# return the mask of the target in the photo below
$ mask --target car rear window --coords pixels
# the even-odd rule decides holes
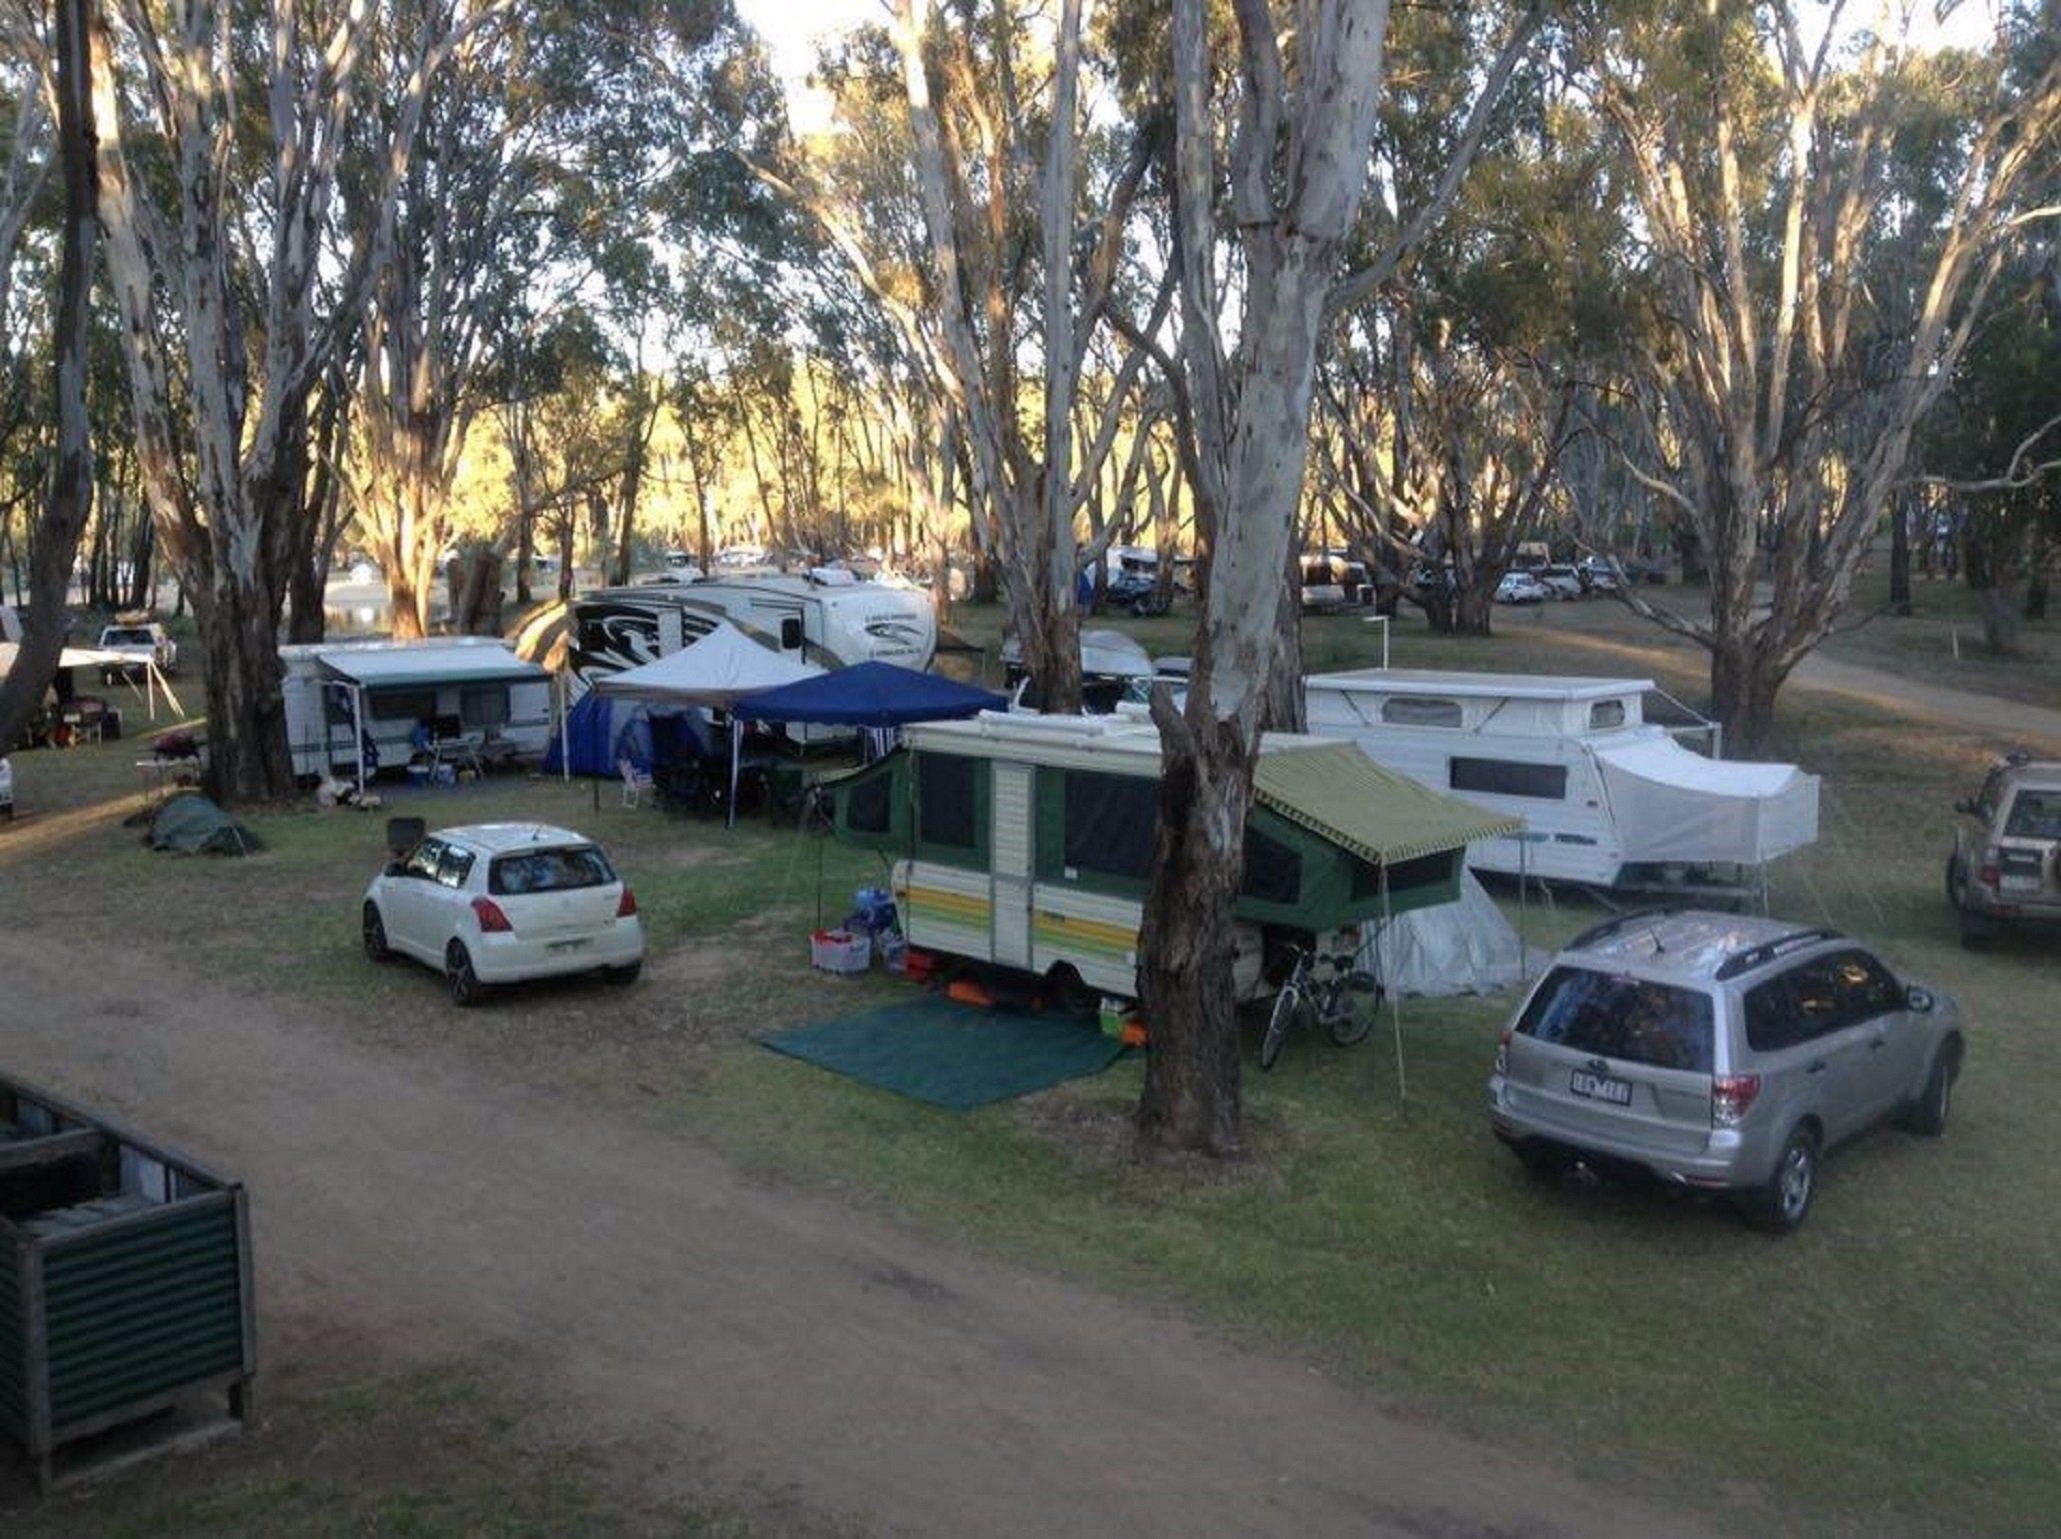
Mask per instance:
[[[1582,1052],[1663,1068],[1709,1073],[1713,1060],[1714,1010],[1711,998],[1703,992],[1581,968],[1557,967],[1548,975],[1525,1009],[1517,1028],[1520,1034]]]
[[[2061,791],[2021,789],[2016,795],[2003,831],[2005,837],[2040,839],[2061,839]]]
[[[602,850],[592,845],[541,849],[497,857],[489,870],[489,891],[496,895],[521,895],[582,889],[606,885],[618,879]]]
[[[116,629],[108,632],[106,645],[154,644],[154,635],[148,629]]]

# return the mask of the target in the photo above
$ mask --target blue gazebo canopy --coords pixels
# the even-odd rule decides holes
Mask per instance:
[[[986,690],[879,661],[868,661],[738,698],[731,711],[738,719],[887,728],[915,722],[966,718],[985,710],[1006,708],[1005,698]]]

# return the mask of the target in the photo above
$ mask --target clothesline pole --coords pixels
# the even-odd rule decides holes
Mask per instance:
[[[1379,956],[1381,964],[1382,982],[1389,996],[1397,1073],[1399,1111],[1407,1112],[1406,1077],[1400,1021],[1400,990],[1396,985],[1389,959],[1392,942],[1392,909],[1388,875],[1388,862],[1384,859],[1379,868],[1383,921]]]

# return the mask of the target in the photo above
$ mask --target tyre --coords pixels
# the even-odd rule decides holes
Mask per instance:
[[[1262,1071],[1271,1070],[1278,1059],[1281,1049],[1302,1006],[1301,990],[1291,985],[1282,989],[1276,996],[1259,1052],[1259,1066]]]
[[[375,904],[369,901],[363,905],[361,929],[364,951],[368,959],[376,963],[384,963],[393,960],[394,953],[388,943],[381,914]]]
[[[1332,1041],[1339,1046],[1350,1046],[1364,1040],[1371,1030],[1383,999],[1383,991],[1370,973],[1356,972],[1347,976],[1340,986],[1337,1001],[1339,1012],[1330,1020],[1329,1029]]]
[[[642,958],[629,964],[602,969],[602,975],[605,982],[612,986],[626,987],[636,982],[641,973]]]
[[[1905,1129],[1921,1136],[1936,1137],[1944,1134],[1949,1116],[1953,1084],[1959,1070],[1959,1051],[1953,1043],[1947,1043],[1937,1050],[1924,1087],[1917,1098],[1905,1111],[1899,1122]]]
[[[1790,1132],[1767,1183],[1747,1197],[1746,1216],[1757,1227],[1773,1234],[1793,1233],[1804,1222],[1813,1203],[1819,1167],[1820,1151],[1818,1136],[1808,1127],[1800,1126]]]
[[[485,998],[486,986],[478,977],[468,951],[461,941],[453,939],[447,947],[445,973],[447,986],[452,1004],[460,1008],[469,1008],[477,1005]]]

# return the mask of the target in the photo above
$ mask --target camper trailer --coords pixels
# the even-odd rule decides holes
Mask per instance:
[[[725,621],[786,655],[829,669],[875,659],[920,671],[928,667],[936,648],[936,619],[927,594],[904,587],[849,578],[832,583],[799,576],[763,575],[608,589],[581,597],[572,604],[569,664],[580,690],[606,674],[638,666],[680,650]]]
[[[1693,752],[1642,714],[1651,680],[1371,669],[1310,676],[1305,683],[1309,731],[1355,742],[1379,763],[1484,808],[1523,817],[1524,836],[1487,840],[1471,849],[1468,863],[1477,870],[1536,876],[1599,887],[1757,886],[1768,862],[1816,840],[1818,780],[1790,765],[1720,761]]]
[[[383,641],[292,645],[281,648],[288,733],[296,775],[313,778],[332,773],[358,778],[377,769],[403,768],[410,760],[416,728],[427,721],[440,737],[499,743],[517,755],[543,754],[552,739],[551,677],[542,668],[519,659],[506,644],[492,637],[452,637],[413,642]]]
[[[909,727],[898,751],[835,784],[833,825],[840,840],[893,857],[892,888],[910,945],[1031,972],[1126,998],[1138,995],[1138,939],[1155,851],[1161,753],[1157,728],[1136,716],[1052,717],[988,712],[972,720]],[[1351,745],[1277,734],[1263,741],[1246,835],[1246,870],[1237,909],[1235,976],[1241,999],[1266,992],[1289,943],[1353,953],[1360,923],[1455,898],[1467,842],[1512,830],[1517,820],[1485,814],[1383,770]]]

